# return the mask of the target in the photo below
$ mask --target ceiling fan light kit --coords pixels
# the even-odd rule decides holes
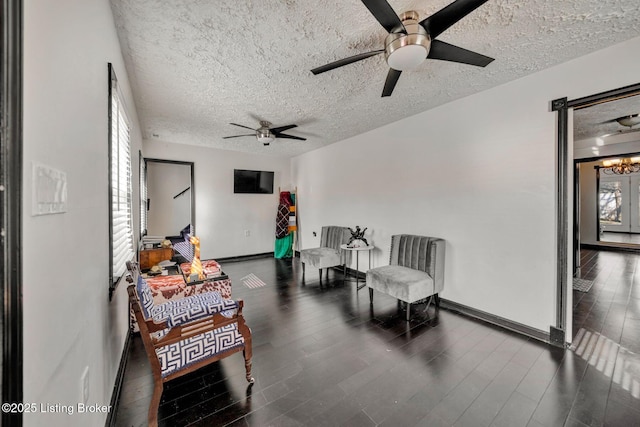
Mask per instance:
[[[270,131],[271,123],[267,121],[260,121],[261,127],[256,130],[256,136],[257,140],[263,144],[264,146],[268,146],[275,138]]]
[[[256,136],[257,140],[263,144],[264,146],[268,146],[275,139],[268,131],[265,133],[259,132]]]
[[[431,40],[425,29],[418,22],[418,13],[414,11],[409,11],[399,15],[407,34],[400,32],[393,32],[388,34],[385,41],[385,57],[390,68],[400,71],[414,70],[425,61],[430,50]]]

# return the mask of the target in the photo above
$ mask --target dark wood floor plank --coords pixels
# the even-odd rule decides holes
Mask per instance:
[[[450,426],[454,424],[458,419],[488,385],[490,381],[481,375],[472,372],[453,390],[442,399],[427,416],[419,422],[423,425],[438,425],[443,422]]]
[[[640,354],[632,352],[624,348],[620,348],[617,354],[617,358],[612,376],[612,381],[607,403],[607,413],[606,420],[612,416],[610,406],[617,407],[628,407],[638,409],[640,406]],[[640,425],[640,418],[638,418],[638,425]]]
[[[333,387],[317,388],[313,393],[306,387],[303,394],[309,399],[304,403],[289,411],[285,415],[289,418],[304,424],[308,424],[310,420],[314,419],[331,407],[337,404],[347,396],[338,386],[331,386]]]
[[[569,418],[580,422],[589,426],[597,426],[603,424],[609,391],[611,384],[611,379],[591,365],[588,365],[569,414]]]
[[[513,392],[492,422],[491,427],[522,427],[527,426],[533,413],[537,406],[537,402],[517,392]]]
[[[407,323],[395,299],[376,293],[371,307],[367,290],[357,292],[352,281],[343,282],[341,270],[332,270],[321,284],[316,271],[308,271],[303,283],[299,260],[260,258],[222,264],[233,281],[233,297],[245,300],[245,316],[253,334],[253,371],[257,383],[247,388],[242,356],[235,355],[167,384],[158,415],[160,426],[376,426],[525,426],[640,425],[640,280],[639,257],[633,254],[582,250],[582,278],[595,281],[590,293],[574,291],[574,349],[560,349],[443,309],[423,312],[424,304],[412,307],[412,320]],[[133,336],[115,425],[144,427],[153,383],[141,338]],[[243,285],[241,279],[252,272],[267,284],[254,290]],[[579,347],[579,337],[589,338]]]
[[[613,427],[618,426],[624,427],[627,426],[636,426],[640,425],[640,401],[636,400],[635,405],[631,406],[625,405],[614,400],[610,400],[607,405],[606,414],[604,420],[604,425]]]
[[[507,363],[502,370],[496,374],[491,382],[482,392],[475,401],[471,404],[460,418],[456,422],[455,426],[470,426],[474,427],[489,426],[493,421],[514,392],[517,386],[527,373],[528,370],[520,365],[513,363]]]

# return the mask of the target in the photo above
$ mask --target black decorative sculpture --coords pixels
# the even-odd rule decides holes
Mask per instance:
[[[359,247],[362,245],[357,245],[356,241],[360,241],[364,243],[364,247],[369,245],[365,237],[364,236],[366,230],[367,230],[366,226],[362,231],[359,226],[356,226],[354,230],[349,227],[350,228],[348,228],[351,233],[351,237],[347,245],[347,246],[352,247]]]

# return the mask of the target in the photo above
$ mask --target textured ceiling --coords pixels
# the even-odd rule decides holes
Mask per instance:
[[[640,2],[636,0],[490,0],[437,38],[497,59],[484,68],[428,59],[415,71],[403,73],[391,98],[380,97],[388,69],[382,54],[314,77],[311,69],[342,58],[383,47],[386,32],[359,0],[271,0],[259,1],[225,0],[111,0],[114,15],[144,137],[149,139],[265,154],[294,156],[350,137],[591,52],[640,35]],[[265,148],[253,137],[223,139],[224,136],[251,133],[228,123],[233,122],[257,129],[257,118],[268,120],[278,127],[294,123],[300,126],[285,133],[308,138],[304,141],[278,139]],[[421,20],[449,4],[452,0],[388,0],[395,11],[417,10]]]
[[[640,124],[636,125],[632,127],[624,126],[613,120],[624,116],[628,116],[640,113],[640,95],[634,96],[599,104],[575,111],[574,114],[574,139],[578,148],[595,145],[597,137],[601,139],[600,144],[605,146],[620,140],[617,136],[633,134],[640,140]],[[630,138],[621,139],[628,143]]]

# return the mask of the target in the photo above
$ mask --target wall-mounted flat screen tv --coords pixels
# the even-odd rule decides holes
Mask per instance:
[[[274,172],[270,171],[264,171],[244,170],[234,169],[234,193],[242,193],[273,194],[274,182]]]

